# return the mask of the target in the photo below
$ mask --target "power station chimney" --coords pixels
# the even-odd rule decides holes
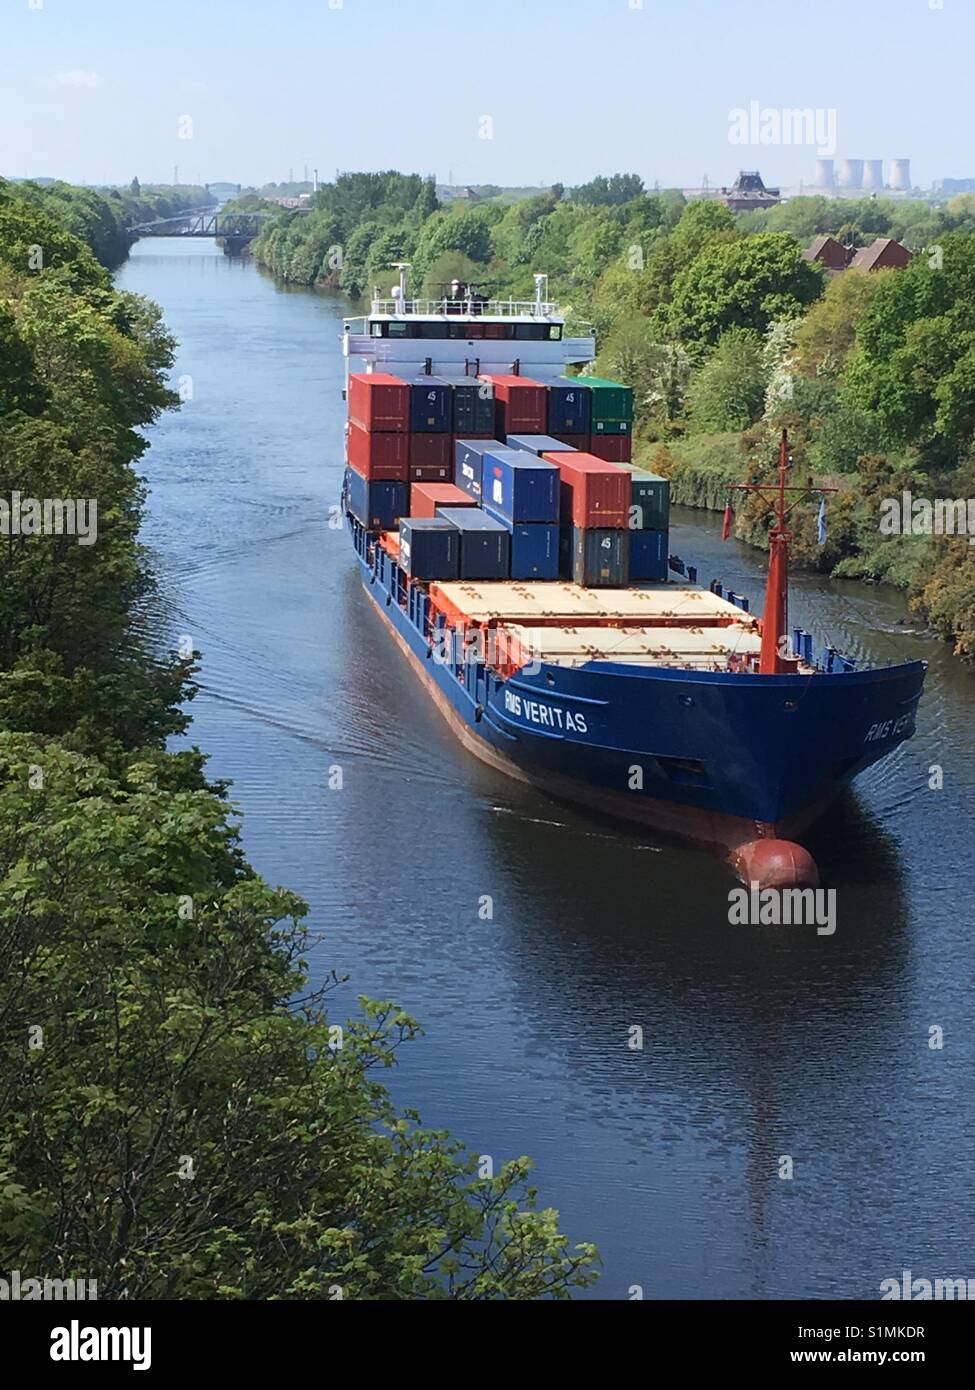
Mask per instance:
[[[895,159],[890,161],[890,167],[889,186],[893,189],[901,191],[908,191],[912,188],[909,159]]]
[[[864,189],[879,190],[884,188],[883,160],[879,159],[870,159],[865,162],[863,184]]]
[[[845,159],[838,162],[836,183],[839,188],[861,189],[863,182],[863,159]]]

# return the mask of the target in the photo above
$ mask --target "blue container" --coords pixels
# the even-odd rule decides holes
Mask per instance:
[[[475,435],[493,435],[495,422],[495,398],[488,384],[469,376],[442,376],[437,379],[451,387],[452,403],[452,432],[458,436]]]
[[[510,522],[506,524],[511,538],[510,559],[510,579],[556,580],[559,576],[559,528],[556,524],[538,523],[516,523]]]
[[[409,487],[406,483],[381,480],[369,481],[350,467],[346,472],[348,510],[366,530],[373,531],[391,530],[395,528],[401,516],[406,515],[409,509]]]
[[[506,439],[507,446],[514,449],[530,453],[540,457],[544,452],[578,452],[575,447],[567,444],[549,435],[509,435]]]
[[[631,581],[666,581],[668,572],[668,532],[656,530],[634,530],[629,533],[629,577]]]
[[[413,579],[432,580],[453,580],[459,577],[460,538],[457,529],[449,521],[438,518],[403,518],[400,523],[400,565]]]
[[[483,458],[488,449],[500,447],[496,441],[488,440],[484,441],[457,439],[454,448],[454,481],[457,486],[480,501],[482,493]]]
[[[457,529],[460,539],[459,578],[466,579],[499,580],[509,578],[511,538],[506,526],[480,508],[437,508],[437,518],[449,522]]]
[[[573,527],[571,544],[572,564],[572,577],[575,582],[586,587],[620,587],[626,585],[629,575],[629,542],[633,533],[619,529]]]
[[[637,530],[667,531],[669,525],[669,481],[650,472],[636,471],[631,474],[631,495],[630,528]]]
[[[452,394],[450,386],[444,381],[431,375],[420,375],[410,380],[410,432],[429,433],[444,433],[451,431],[452,405]]]
[[[590,432],[591,408],[591,391],[577,381],[563,379],[549,386],[548,399],[548,430],[554,434],[585,434]]]
[[[493,513],[508,521],[519,523],[557,523],[559,518],[560,490],[560,473],[555,465],[528,452],[496,444],[484,455],[482,483],[482,504]]]

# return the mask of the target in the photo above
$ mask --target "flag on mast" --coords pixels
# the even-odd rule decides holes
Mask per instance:
[[[822,498],[818,515],[817,531],[818,533],[818,542],[821,546],[825,543],[827,535],[826,520],[826,507],[825,498]]]
[[[732,524],[734,516],[733,510],[730,501],[725,508],[722,532],[722,540],[725,541],[730,537]]]

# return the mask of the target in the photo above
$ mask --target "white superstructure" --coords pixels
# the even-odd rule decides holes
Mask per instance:
[[[342,340],[347,370],[387,371],[409,378],[424,372],[451,377],[490,372],[502,374],[513,373],[545,382],[562,375],[567,365],[589,363],[596,355],[594,334],[571,337],[565,335],[565,318],[556,303],[547,299],[547,275],[536,275],[536,297],[532,300],[494,299],[474,293],[470,287],[455,281],[443,298],[435,300],[410,298],[406,264],[399,264],[400,282],[387,298],[373,297],[369,314],[346,320]]]

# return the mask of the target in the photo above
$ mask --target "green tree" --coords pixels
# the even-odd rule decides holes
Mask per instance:
[[[689,419],[693,432],[719,432],[744,430],[760,418],[763,408],[767,376],[760,337],[754,330],[736,327],[725,332],[714,350],[692,379],[688,393]]]
[[[848,270],[827,282],[823,296],[811,306],[797,328],[796,335],[799,368],[807,377],[824,376],[834,379],[838,378],[855,343],[857,326],[869,308],[885,278],[898,273],[894,271],[869,273],[855,270]]]
[[[615,174],[609,177],[599,176],[588,183],[573,189],[570,195],[573,201],[597,205],[621,205],[639,197],[644,193],[643,180],[637,174]]]
[[[421,279],[425,278],[429,267],[439,256],[448,251],[458,252],[479,265],[486,265],[491,255],[491,219],[484,208],[460,208],[437,213],[425,223],[418,238],[414,258],[414,274]]]
[[[0,1247],[6,1267],[52,1270],[62,1277],[96,1277],[101,1298],[322,1298],[387,1299],[526,1299],[565,1296],[591,1279],[592,1248],[570,1250],[553,1211],[539,1211],[525,1183],[528,1161],[509,1162],[491,1179],[475,1177],[476,1161],[441,1132],[427,1131],[397,1112],[373,1073],[392,1064],[398,1046],[416,1034],[416,1025],[390,1004],[364,1002],[362,1018],[334,1029],[324,1010],[324,992],[308,992],[303,964],[302,902],[282,890],[271,890],[243,864],[224,801],[206,791],[172,787],[164,754],[131,759],[114,775],[95,760],[20,736],[0,735],[0,936],[6,965],[1,986],[3,1080],[0,1086]],[[43,785],[30,789],[30,767],[43,768]]]
[[[886,446],[916,443],[947,463],[955,463],[973,441],[973,383],[971,365],[975,339],[970,307],[975,298],[975,237],[951,232],[942,239],[937,255],[919,256],[904,270],[884,278],[857,327],[857,346],[848,363],[843,396],[850,407],[875,417]]]
[[[734,241],[707,245],[674,282],[672,302],[658,312],[658,327],[686,341],[716,344],[729,327],[750,328],[762,335],[773,318],[793,316],[815,300],[823,290],[820,269],[801,259],[799,242],[783,233],[761,233]]]

